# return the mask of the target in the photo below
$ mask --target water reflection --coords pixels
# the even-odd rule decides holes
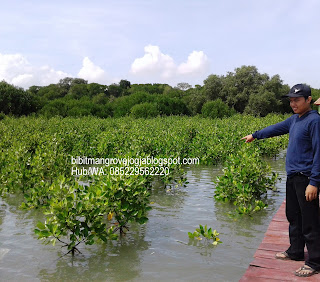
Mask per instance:
[[[6,214],[6,202],[5,204],[2,200],[1,202],[1,198],[0,199],[1,203],[0,201],[0,229],[1,231],[1,226],[3,222],[3,220]]]
[[[130,234],[127,235],[118,241],[111,241],[106,244],[98,246],[82,247],[80,250],[83,254],[77,255],[73,258],[69,256],[61,257],[63,258],[57,260],[56,265],[53,269],[41,269],[37,277],[42,281],[55,281],[59,280],[67,281],[71,278],[73,280],[80,281],[123,281],[133,279],[141,275],[141,252],[148,249],[151,244],[145,239],[143,229],[141,229],[134,227]]]
[[[210,241],[202,240],[200,241],[196,239],[190,239],[189,237],[188,246],[191,246],[196,247],[197,251],[195,252],[199,254],[202,256],[208,257],[212,257],[212,254],[216,247],[218,246],[213,246],[212,244],[212,240]]]
[[[171,187],[167,187],[165,188],[159,184],[152,188],[151,196],[150,201],[151,199],[153,209],[164,210],[170,209],[172,208],[177,209],[181,208],[184,204],[184,198],[188,195],[183,187],[176,187],[178,188]],[[168,216],[174,216],[174,214],[169,215],[168,213]]]

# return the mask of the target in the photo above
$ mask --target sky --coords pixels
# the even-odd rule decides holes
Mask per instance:
[[[27,88],[33,85],[42,86],[57,82],[64,77],[80,77],[92,82],[108,85],[126,79],[133,83],[166,83],[175,87],[180,82],[186,82],[192,85],[201,84],[210,74],[225,75],[244,65],[252,65],[257,67],[260,73],[267,73],[270,77],[277,74],[289,86],[299,83],[306,83],[315,88],[320,88],[320,1],[316,0],[161,0],[104,0],[76,0],[34,1],[1,0],[0,17],[0,79],[19,87]]]

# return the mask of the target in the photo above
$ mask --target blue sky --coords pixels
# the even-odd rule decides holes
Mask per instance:
[[[255,65],[261,73],[272,75],[279,74],[282,80],[291,86],[301,82],[307,83],[315,88],[320,88],[319,68],[320,64],[320,1],[314,0],[299,1],[295,0],[226,0],[215,1],[187,0],[155,1],[151,0],[125,1],[73,1],[22,1],[2,1],[0,12],[0,79],[25,88],[34,85],[46,85],[57,82],[62,78],[68,76],[85,78],[90,82],[110,84],[127,78],[132,83],[167,83],[174,86],[179,82],[203,85],[203,81],[210,74],[223,75],[243,65]]]

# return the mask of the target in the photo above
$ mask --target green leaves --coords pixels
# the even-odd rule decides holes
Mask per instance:
[[[267,192],[267,189],[274,189],[274,185],[277,179],[277,174],[273,173],[271,175],[271,168],[266,162],[262,160],[259,151],[253,147],[246,147],[242,146],[237,154],[229,155],[225,163],[224,172],[224,176],[217,177],[215,194],[214,196],[217,200],[233,202],[237,207],[236,211],[240,214],[247,214],[264,209],[267,205],[260,198],[263,194]]]
[[[54,192],[60,189],[54,198],[51,199],[47,214],[46,223],[39,222],[35,231],[39,239],[43,239],[48,243],[56,244],[56,239],[65,244],[69,251],[73,253],[77,250],[77,246],[82,242],[86,244],[91,245],[100,240],[105,242],[109,239],[116,239],[117,237],[112,231],[112,227],[107,225],[107,221],[104,217],[110,210],[108,198],[102,193],[97,193],[99,186],[91,185],[82,190],[77,182],[74,178],[66,180],[65,178],[58,178],[52,184]],[[89,195],[95,195],[94,197]]]
[[[38,222],[36,226],[41,230],[47,229],[46,228],[46,227],[42,222]]]
[[[212,230],[212,228],[208,228],[206,224],[205,226],[199,225],[199,229],[198,227],[193,233],[189,232],[188,233],[189,238],[193,240],[195,239],[196,240],[201,241],[202,239],[206,239],[207,244],[209,241],[212,245],[216,246],[218,244],[222,243],[220,240],[219,236],[218,238],[219,233],[215,230]]]
[[[148,220],[148,218],[146,217],[141,217],[137,219],[137,222],[141,224],[143,224],[147,222]]]

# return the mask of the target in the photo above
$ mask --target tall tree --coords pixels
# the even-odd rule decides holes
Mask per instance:
[[[29,92],[21,88],[13,86],[4,81],[0,82],[0,112],[3,112],[5,114],[11,114],[20,116],[21,115],[27,115],[37,110],[37,101],[35,101],[35,97]]]
[[[222,95],[223,83],[223,81],[224,77],[222,76],[214,75],[212,74],[211,76],[210,74],[206,80],[204,80],[204,90],[208,100],[214,100],[220,98],[224,100],[227,98]]]
[[[87,85],[85,84],[73,84],[70,88],[68,92],[68,96],[70,96],[74,99],[80,99],[81,97],[88,96],[89,93],[88,92]]]
[[[178,83],[176,87],[179,89],[184,91],[189,89],[192,88],[192,85],[188,84],[190,83],[183,82],[179,82],[181,83]]]
[[[247,105],[250,95],[259,92],[260,86],[264,85],[269,79],[269,76],[266,74],[260,74],[255,66],[244,66],[235,69],[235,73],[229,72],[225,78],[223,87],[222,92],[222,96],[226,97],[226,101],[229,106],[233,108],[237,111],[242,113]]]
[[[122,79],[121,81],[120,79],[119,86],[123,89],[127,89],[131,87],[131,85],[130,81]]]
[[[65,96],[73,85],[83,84],[87,84],[88,81],[81,78],[76,78],[66,77],[64,78],[59,80],[58,86],[61,88],[64,93]]]

